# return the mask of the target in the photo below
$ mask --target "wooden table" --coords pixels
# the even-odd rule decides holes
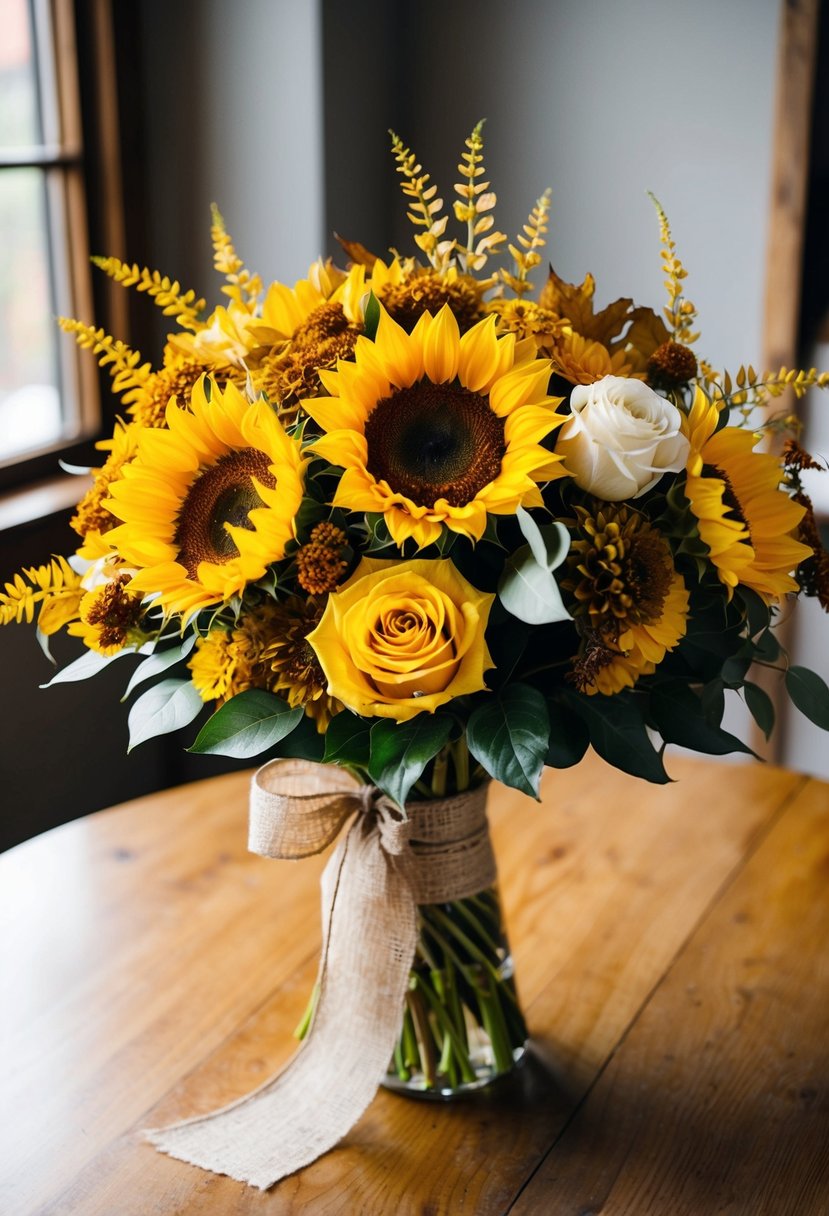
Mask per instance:
[[[264,1194],[161,1155],[138,1139],[139,1129],[214,1107],[253,1088],[285,1061],[317,968],[319,859],[293,863],[266,861],[246,853],[246,775],[230,775],[148,797],[48,832],[0,857],[3,1047],[0,1212],[132,1216],[179,1213],[444,1214],[530,1213],[819,1216],[829,1205],[829,785],[769,767],[672,760],[676,784],[659,788],[627,778],[594,759],[545,779],[543,806],[500,788],[491,800],[493,832],[518,981],[534,1042],[532,1055],[510,1079],[473,1099],[445,1106],[381,1093],[339,1148]]]

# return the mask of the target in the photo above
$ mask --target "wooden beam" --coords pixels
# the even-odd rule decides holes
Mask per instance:
[[[819,10],[819,0],[783,0],[777,66],[775,115],[772,136],[772,171],[767,243],[763,343],[763,367],[776,369],[782,364],[792,367],[797,358],[797,333],[800,308],[801,275],[808,180],[812,101],[815,73]]]
[[[820,0],[783,0],[781,10],[772,147],[771,184],[767,237],[762,363],[764,369],[773,370],[797,365],[805,218],[808,191],[812,104],[816,64]],[[778,729],[768,743],[757,727],[752,728],[751,746],[768,760],[780,761],[784,732]],[[780,680],[769,680],[765,669],[755,668],[751,677],[765,689],[774,702],[778,721],[785,720],[786,707],[780,693]],[[792,632],[791,617],[778,628],[778,636],[785,647]],[[791,395],[772,402],[776,413]]]

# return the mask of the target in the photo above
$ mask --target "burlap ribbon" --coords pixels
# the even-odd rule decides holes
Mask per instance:
[[[251,793],[249,848],[267,857],[297,859],[321,852],[352,819],[327,865],[321,881],[323,938],[315,1014],[303,1045],[283,1070],[253,1093],[215,1112],[145,1133],[154,1146],[175,1157],[264,1189],[311,1162],[338,1143],[356,1123],[373,1098],[389,1064],[400,1029],[406,991],[417,942],[417,904],[447,902],[477,893],[495,882],[495,866],[485,816],[486,787],[433,802],[409,804],[405,815],[391,800],[335,767],[299,761],[272,761],[254,775]]]

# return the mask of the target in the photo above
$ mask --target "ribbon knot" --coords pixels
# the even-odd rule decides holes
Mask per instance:
[[[409,804],[405,812],[380,791],[336,767],[295,760],[278,760],[264,766],[252,778],[248,848],[267,857],[297,860],[320,852],[340,837],[321,880],[323,939],[315,1011],[305,1041],[284,1070],[251,1094],[215,1112],[146,1133],[151,1142],[170,1155],[265,1189],[328,1151],[352,1128],[370,1103],[388,1067],[400,1029],[404,1001],[417,944],[417,904],[449,902],[478,892],[495,882],[495,868],[485,816],[486,787],[432,802]]]

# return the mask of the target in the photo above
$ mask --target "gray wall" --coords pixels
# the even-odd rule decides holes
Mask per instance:
[[[323,247],[322,117],[320,5],[317,0],[180,0],[140,0],[141,36],[143,45],[146,166],[149,193],[148,234],[150,252],[161,270],[217,302],[220,280],[213,274],[209,231],[211,202],[219,205],[240,256],[267,279],[291,281],[303,276]]]
[[[657,307],[663,303],[656,217],[645,191],[654,191],[667,210],[681,254],[690,270],[688,289],[701,310],[702,352],[714,362],[759,361],[773,98],[779,0],[556,0],[455,0],[302,0],[176,0],[140,0],[145,57],[150,250],[161,268],[202,292],[215,292],[208,232],[210,201],[218,201],[241,255],[265,276],[294,282],[324,247],[334,251],[333,230],[383,251],[393,243],[408,253],[412,240],[388,147],[387,127],[397,129],[449,196],[464,138],[477,120],[486,116],[487,167],[499,197],[498,224],[513,234],[544,187],[554,188],[549,254],[559,273],[576,280],[592,269],[601,302],[626,294]]]

